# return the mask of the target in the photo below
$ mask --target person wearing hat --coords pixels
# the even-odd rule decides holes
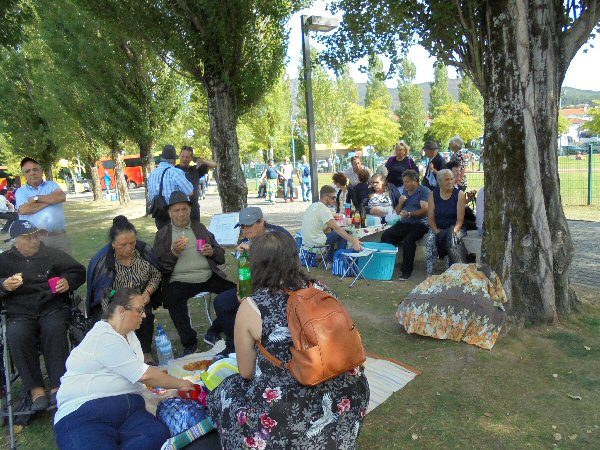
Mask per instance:
[[[64,211],[64,203],[66,199],[66,194],[54,180],[47,181],[43,179],[43,170],[39,162],[32,158],[24,157],[20,164],[22,172],[27,181],[25,185],[16,190],[16,205],[20,218],[28,221],[40,230],[39,238],[47,245],[71,254],[71,242],[65,230],[66,222]]]
[[[85,282],[85,268],[66,253],[46,245],[40,239],[41,231],[27,220],[18,220],[13,222],[9,230],[10,236],[14,241],[13,248],[0,254],[0,298],[7,313],[7,339],[13,361],[26,389],[30,394],[33,402],[32,409],[36,411],[47,409],[49,405],[56,403],[56,394],[69,352],[67,333],[68,323],[70,316],[70,304],[69,293],[75,290]],[[43,375],[40,368],[39,351],[43,354],[48,375],[51,398],[49,402],[45,392]]]
[[[238,223],[234,226],[241,228],[241,235],[242,239],[237,248],[238,252],[247,251],[249,254],[252,240],[271,232],[279,232],[289,237],[293,241],[292,235],[283,227],[267,223],[263,218],[263,214],[261,208],[257,207],[248,207],[240,210]],[[225,356],[231,353],[235,352],[234,343],[234,330],[235,320],[240,300],[238,297],[237,288],[235,288],[218,294],[214,301],[214,307],[216,315],[225,336],[226,347],[220,354]],[[213,346],[220,339],[220,335],[209,332],[204,336],[204,341]]]
[[[444,168],[447,162],[443,155],[439,154],[439,147],[437,141],[427,141],[423,147],[423,151],[428,161],[424,177],[423,178],[422,185],[430,189],[438,187],[437,177],[437,173]]]
[[[171,194],[168,204],[169,223],[157,231],[153,248],[163,268],[163,304],[167,308],[180,337],[184,350],[184,356],[193,353],[197,350],[197,334],[191,326],[187,303],[188,299],[201,292],[219,293],[235,288],[235,284],[228,280],[226,275],[218,266],[225,263],[225,250],[217,243],[213,234],[201,223],[190,221],[191,202],[183,192],[176,191]],[[221,330],[218,320],[214,320],[209,332],[218,334]],[[198,241],[203,239],[204,243]]]
[[[167,205],[173,192],[178,191],[187,196],[193,195],[194,190],[194,186],[188,181],[184,172],[179,168],[175,167],[175,163],[177,158],[177,153],[174,145],[166,145],[163,149],[161,157],[161,161],[157,168],[149,175],[147,183],[149,194],[149,200],[151,206],[154,199],[161,191],[161,179],[162,181],[162,195]],[[155,216],[155,223],[158,231],[170,222],[170,220],[166,210]]]

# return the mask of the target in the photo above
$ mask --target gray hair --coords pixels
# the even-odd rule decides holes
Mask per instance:
[[[452,137],[449,142],[449,146],[451,147],[455,144],[459,146],[459,148],[462,148],[464,145],[464,141],[459,135],[455,135],[457,136]]]
[[[454,176],[452,173],[452,171],[448,169],[443,169],[437,172],[436,178],[439,186],[441,186],[443,179],[445,174],[449,174],[452,178]]]

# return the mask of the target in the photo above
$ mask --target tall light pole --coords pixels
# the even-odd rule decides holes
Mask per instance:
[[[311,64],[310,51],[310,42],[309,31],[326,32],[333,30],[339,25],[339,21],[333,17],[311,16],[301,15],[302,42],[304,73],[305,101],[306,106],[307,128],[309,152],[309,160],[311,176],[312,203],[319,201],[318,177],[318,173],[316,161],[316,144],[314,124],[314,109],[312,91]]]
[[[296,173],[296,157],[295,146],[294,135],[294,131],[295,121],[293,113],[291,116],[291,134],[292,142],[291,140],[292,151],[293,161],[294,173]]]

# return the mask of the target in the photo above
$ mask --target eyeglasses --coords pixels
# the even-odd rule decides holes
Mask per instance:
[[[23,171],[24,174],[29,174],[31,172],[41,172],[41,169],[37,167],[34,167]]]
[[[124,305],[124,309],[129,310],[131,310],[137,312],[139,315],[144,316],[146,313],[144,308],[143,307],[125,306]]]
[[[337,195],[333,194],[334,195],[329,195],[328,197],[333,200],[336,200],[337,199]]]

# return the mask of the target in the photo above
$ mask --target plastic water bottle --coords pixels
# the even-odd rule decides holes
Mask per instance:
[[[157,334],[155,338],[158,359],[161,366],[167,365],[168,361],[174,359],[173,348],[171,343],[163,327],[158,325],[157,330]]]

